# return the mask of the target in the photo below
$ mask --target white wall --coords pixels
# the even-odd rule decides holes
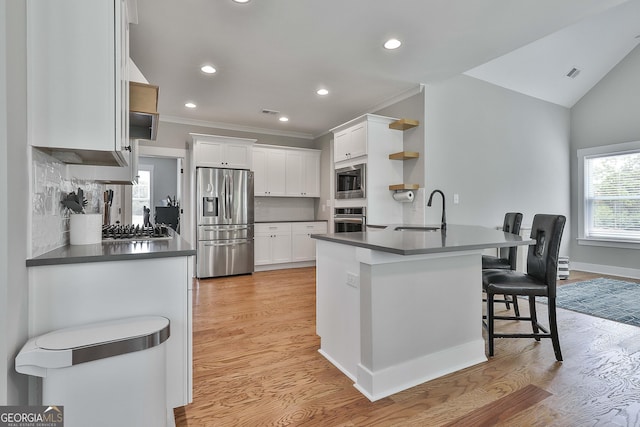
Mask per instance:
[[[7,61],[6,48],[6,42],[8,38],[8,34],[4,29],[6,29],[6,0],[0,0],[0,29],[3,29],[0,33],[0,202],[0,234],[4,236],[8,234],[8,209],[6,201],[8,201],[8,176],[7,153],[8,149],[7,128],[7,92],[6,65]],[[8,239],[0,239],[0,355],[4,356],[8,353],[7,328],[9,321],[6,314],[8,308],[7,297],[9,283],[8,278],[8,252],[9,248]],[[0,384],[7,384],[8,371],[4,361],[0,370]],[[0,387],[0,405],[7,405],[7,387]]]
[[[611,248],[578,245],[575,240],[578,236],[577,221],[579,199],[577,153],[578,149],[640,140],[640,45],[630,53],[571,109],[571,186],[572,192],[571,207],[572,211],[571,244],[571,261],[584,264],[580,267],[592,271],[640,277],[640,266],[638,262],[640,251],[633,249]]]
[[[26,31],[25,2],[0,0],[0,67],[0,134],[0,205],[0,232],[2,236],[0,248],[0,404],[27,404],[27,377],[14,371],[14,357],[27,339],[27,272],[25,262],[28,250],[27,242],[28,230],[29,191],[26,127]]]
[[[564,214],[569,221],[569,148],[570,114],[568,109],[536,99],[466,76],[461,76],[436,84],[428,85],[425,90],[425,113],[426,145],[424,157],[426,196],[434,189],[441,189],[446,195],[447,219],[448,223],[501,226],[505,212],[516,211],[524,213],[523,226],[530,226],[536,213]],[[424,211],[428,223],[440,223],[440,199]],[[569,226],[563,237],[562,254],[568,254]],[[453,204],[453,194],[459,194],[459,204]]]

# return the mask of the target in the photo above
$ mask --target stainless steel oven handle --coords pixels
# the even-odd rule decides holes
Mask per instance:
[[[364,217],[353,218],[343,217],[334,217],[334,222],[345,223],[361,224],[365,224],[366,221]]]

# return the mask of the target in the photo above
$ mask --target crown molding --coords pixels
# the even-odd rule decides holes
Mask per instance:
[[[282,131],[264,128],[218,122],[214,122],[202,120],[190,119],[174,116],[164,115],[160,115],[160,121],[164,122],[205,127],[253,133],[279,136],[292,137],[313,140],[314,136],[308,133],[288,131]]]

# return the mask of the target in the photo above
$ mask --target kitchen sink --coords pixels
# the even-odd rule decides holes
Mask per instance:
[[[440,227],[418,226],[399,226],[394,228],[394,231],[415,231],[432,232],[440,230]]]

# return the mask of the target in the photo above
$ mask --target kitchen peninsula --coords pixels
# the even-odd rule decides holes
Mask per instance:
[[[320,353],[356,383],[355,387],[373,401],[458,370],[486,361],[484,341],[482,335],[481,257],[483,249],[534,244],[533,240],[493,229],[475,226],[450,225],[444,230],[437,227],[391,225],[371,228],[365,233],[345,233],[313,235],[317,242],[317,269],[316,276],[317,332],[321,339]]]
[[[192,401],[192,309],[191,305],[194,249],[176,233],[165,239],[128,241],[105,241],[101,243],[85,245],[67,245],[26,261],[29,271],[29,337],[37,336],[50,331],[90,323],[137,316],[164,316],[170,320],[170,336],[167,342],[167,404],[168,416],[173,417],[173,408],[185,405]]]

